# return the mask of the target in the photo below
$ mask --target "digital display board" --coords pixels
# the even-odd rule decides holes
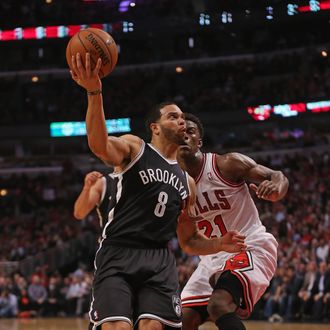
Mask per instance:
[[[48,26],[30,27],[24,28],[20,27],[10,30],[0,30],[0,41],[24,40],[33,39],[41,39],[62,38],[71,37],[76,33],[89,27],[101,29],[111,34],[114,31],[120,31],[126,33],[134,31],[134,22],[123,21],[122,22],[112,23],[114,24],[106,23],[87,24],[75,25],[68,25]]]
[[[85,122],[54,122],[50,124],[50,137],[65,137],[82,136],[86,136],[86,126]],[[112,119],[106,120],[106,125],[108,133],[126,133],[131,132],[130,118],[121,118],[117,119]]]
[[[326,100],[322,101],[303,103],[272,105],[269,104],[256,106],[251,106],[247,108],[247,112],[257,121],[263,121],[269,119],[271,115],[286,117],[298,116],[300,112],[301,113],[313,113],[330,112],[330,100]]]

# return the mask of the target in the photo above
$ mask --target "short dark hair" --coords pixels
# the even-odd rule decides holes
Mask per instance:
[[[198,117],[191,113],[185,113],[185,120],[188,120],[194,122],[197,126],[201,139],[203,139],[204,133],[204,128],[202,123]]]
[[[153,123],[157,122],[160,119],[161,115],[160,110],[166,106],[171,105],[176,105],[176,103],[170,101],[166,101],[158,104],[153,107],[148,113],[145,121],[145,125],[148,133],[150,133],[150,124]]]

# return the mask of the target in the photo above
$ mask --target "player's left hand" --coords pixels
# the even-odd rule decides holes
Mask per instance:
[[[270,201],[275,202],[279,199],[279,187],[273,182],[269,180],[264,180],[257,186],[256,184],[252,183],[249,185],[251,189],[255,192],[258,198]]]
[[[246,237],[245,236],[240,234],[236,231],[228,231],[225,235],[219,238],[220,242],[220,251],[223,251],[231,253],[239,252],[246,249],[247,247],[245,243],[244,242]]]

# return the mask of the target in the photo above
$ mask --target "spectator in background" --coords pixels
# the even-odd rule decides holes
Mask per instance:
[[[38,315],[43,315],[45,306],[46,304],[47,296],[48,296],[46,288],[41,284],[41,281],[39,276],[35,274],[32,277],[31,283],[28,287],[28,295],[31,302],[31,304],[32,310],[36,311]]]
[[[319,241],[318,245],[315,252],[316,253],[316,257],[318,262],[326,262],[328,258],[329,254],[329,242],[327,241],[323,238],[322,237]]]
[[[304,281],[301,289],[298,293],[298,297],[300,298],[300,302],[301,308],[300,307],[301,315],[304,319],[309,317],[310,315],[311,308],[312,304],[312,291],[316,277],[317,271],[317,266],[316,262],[312,261],[310,261],[307,266],[307,271],[304,277]]]
[[[284,315],[285,320],[290,320],[299,318],[299,312],[298,310],[299,306],[299,302],[298,293],[300,290],[303,284],[304,278],[306,271],[306,264],[302,262],[301,262],[296,266],[298,267],[291,267],[292,272],[293,270],[293,275],[289,284],[290,289],[288,294],[287,301],[287,309],[285,314]]]
[[[77,314],[77,303],[78,299],[82,297],[84,292],[84,289],[82,285],[82,279],[80,276],[76,276],[72,274],[71,277],[71,282],[68,289],[66,296],[66,298],[67,308],[66,308],[68,315],[69,315],[73,316]]]
[[[303,282],[304,268],[305,265],[301,262],[300,267],[302,269],[297,269],[293,266],[289,266],[286,271],[286,276],[284,277],[287,281],[284,286],[282,294],[280,300],[280,306],[279,313],[281,317],[286,320],[291,320],[293,317],[297,303],[297,294],[301,287]]]
[[[8,288],[5,288],[0,294],[0,318],[5,318],[16,317],[18,313],[18,301],[16,296],[10,292]]]
[[[57,316],[59,312],[60,308],[60,306],[63,302],[63,297],[61,293],[61,287],[58,276],[51,276],[49,279],[49,283],[47,288],[48,290],[47,300],[46,304],[45,313],[48,316]]]
[[[313,320],[319,320],[323,318],[324,317],[325,305],[324,296],[326,293],[330,291],[330,272],[327,268],[327,264],[325,262],[321,262],[319,266],[319,270],[317,273],[312,290],[313,310]]]
[[[278,310],[278,293],[282,284],[283,280],[284,273],[285,271],[283,267],[277,267],[274,277],[273,277],[267,290],[262,299],[265,301],[264,312],[264,316],[265,318],[270,320],[270,319]]]

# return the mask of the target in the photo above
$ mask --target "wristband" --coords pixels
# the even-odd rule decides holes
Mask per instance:
[[[98,90],[91,91],[87,91],[87,95],[97,95],[102,94],[102,90],[100,89],[96,89]]]

